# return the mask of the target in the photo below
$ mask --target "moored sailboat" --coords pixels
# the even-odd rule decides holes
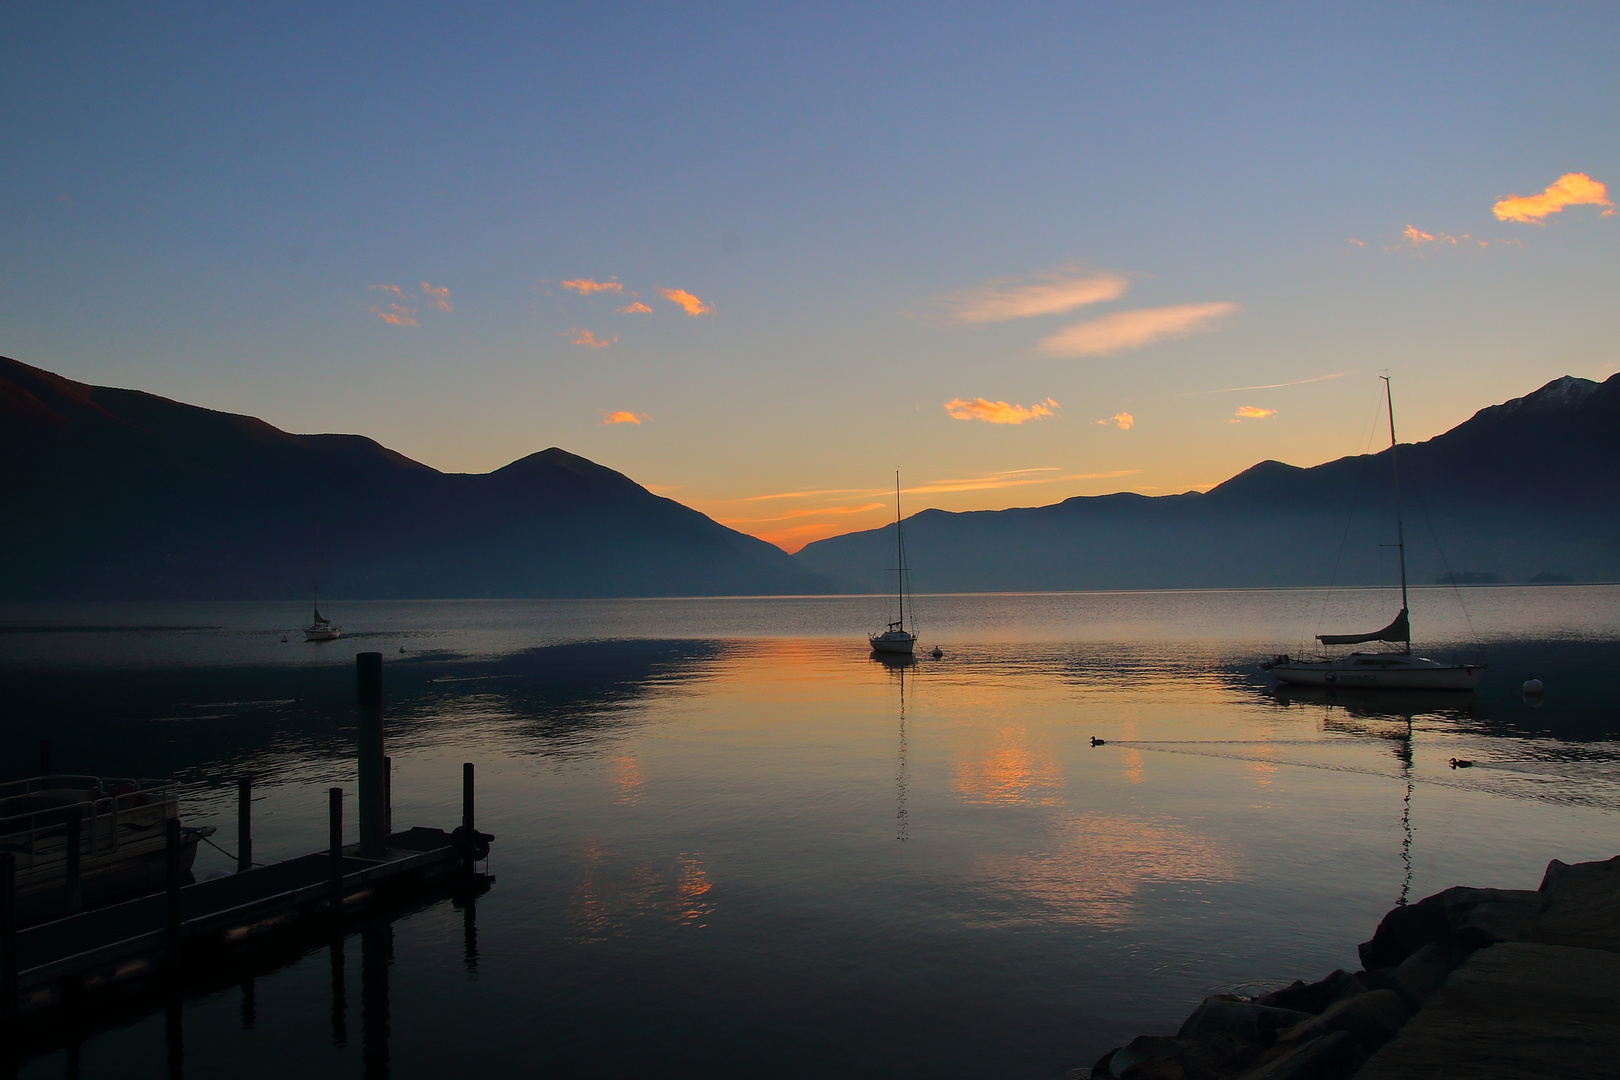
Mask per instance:
[[[320,612],[318,606],[318,588],[313,605],[313,616],[311,624],[304,628],[305,642],[319,642],[335,640],[340,637],[340,628],[324,617]]]
[[[1448,664],[1412,654],[1403,524],[1401,515],[1399,470],[1390,382],[1386,375],[1386,404],[1388,409],[1394,489],[1401,592],[1401,609],[1391,622],[1381,629],[1366,633],[1315,635],[1324,651],[1314,659],[1296,659],[1282,654],[1259,665],[1282,683],[1307,686],[1448,690],[1472,690],[1486,664]],[[1328,647],[1367,644],[1384,643],[1402,646],[1398,651],[1355,652],[1335,657],[1324,652]]]
[[[906,630],[906,611],[909,589],[900,501],[899,475],[897,471],[896,477],[897,603],[897,618],[887,624],[884,632],[869,636],[869,643],[873,653],[912,655],[917,638],[914,626],[912,630]]]

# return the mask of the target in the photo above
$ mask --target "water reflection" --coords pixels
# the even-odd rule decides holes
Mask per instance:
[[[567,912],[573,942],[585,944],[602,943],[625,934],[639,921],[647,920],[697,929],[705,929],[715,904],[708,896],[713,886],[700,854],[681,852],[666,861],[632,861],[617,855],[601,842],[588,842],[577,854],[580,876],[572,890]]]
[[[1026,725],[1003,724],[988,732],[978,733],[958,749],[962,756],[957,765],[952,788],[967,802],[995,805],[1060,806],[1063,778],[1049,748],[1035,745],[1036,740]]]

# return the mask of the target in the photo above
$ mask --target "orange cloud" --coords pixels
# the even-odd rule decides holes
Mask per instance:
[[[1127,412],[1121,412],[1112,417],[1095,421],[1099,425],[1107,426],[1111,424],[1117,426],[1122,430],[1129,430],[1134,424],[1134,416]]]
[[[642,414],[626,411],[617,411],[609,412],[603,409],[602,413],[603,417],[602,425],[628,424],[639,425],[648,417]]]
[[[666,289],[660,288],[659,292],[664,298],[679,306],[690,316],[697,316],[713,313],[713,307],[705,303],[688,291],[681,289]]]
[[[1239,423],[1246,419],[1263,419],[1276,414],[1277,410],[1246,405],[1238,408],[1233,417],[1227,422],[1232,423]]]
[[[1120,351],[1144,347],[1158,340],[1183,336],[1211,328],[1214,321],[1239,310],[1238,304],[1227,302],[1211,302],[1124,311],[1074,325],[1044,339],[1039,345],[1042,350],[1055,356],[1076,357],[1113,354]]]
[[[1022,278],[997,278],[980,286],[946,294],[935,301],[953,321],[968,323],[987,323],[1066,312],[1076,307],[1117,299],[1129,289],[1129,283],[1122,275],[1086,271],[1072,265]]]
[[[397,303],[390,303],[387,310],[374,307],[368,309],[386,323],[392,325],[410,327],[416,327],[420,325],[415,317],[415,311],[406,305]]]
[[[633,301],[623,308],[617,309],[617,313],[627,314],[652,313],[653,309],[649,306],[638,301]]]
[[[449,291],[447,287],[433,288],[428,282],[424,281],[421,286],[425,304],[428,308],[451,313],[454,309],[449,297]]]
[[[604,348],[619,341],[616,335],[606,340],[598,339],[589,329],[571,328],[568,333],[575,335],[571,340],[571,344],[595,348]]]
[[[1027,407],[1010,404],[1004,401],[993,401],[983,398],[970,400],[954,399],[944,404],[944,408],[952,418],[963,420],[978,420],[999,424],[1020,424],[1029,420],[1056,415],[1052,411],[1059,406],[1050,397],[1044,402]]]
[[[399,286],[392,284],[375,284],[368,286],[368,291],[375,290],[389,292],[403,300],[407,298]]]
[[[600,282],[586,278],[567,280],[559,282],[563,288],[585,295],[600,292],[622,293],[623,289],[622,284],[616,281]]]
[[[1606,186],[1583,173],[1569,173],[1562,176],[1538,195],[1528,196],[1513,195],[1497,201],[1493,206],[1493,213],[1498,220],[1542,224],[1549,215],[1561,212],[1566,206],[1583,205],[1594,205],[1606,207],[1600,216],[1612,216],[1615,212],[1613,202],[1608,198]]]

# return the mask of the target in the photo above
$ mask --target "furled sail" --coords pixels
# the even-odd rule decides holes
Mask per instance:
[[[329,622],[319,612],[317,607],[314,611],[313,622],[319,624]]]
[[[1381,630],[1365,634],[1333,635],[1317,635],[1317,639],[1324,645],[1352,645],[1370,642],[1384,642],[1409,644],[1411,635],[1407,608],[1403,608],[1390,624]]]

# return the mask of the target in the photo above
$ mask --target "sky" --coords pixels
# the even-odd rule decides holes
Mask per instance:
[[[1066,4],[625,5],[10,4],[0,14],[0,353],[84,382],[135,388],[265,420],[291,432],[358,432],[442,471],[483,472],[557,445],[783,548],[892,520],[897,469],[907,512],[1047,505],[1075,495],[1201,491],[1266,458],[1306,466],[1379,446],[1380,373],[1392,376],[1401,440],[1418,441],[1565,374],[1602,380],[1620,369],[1620,64],[1620,7],[1612,4]]]

